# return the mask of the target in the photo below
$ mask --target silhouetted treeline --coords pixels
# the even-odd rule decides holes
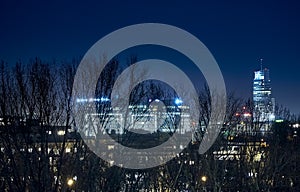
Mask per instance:
[[[203,155],[198,153],[198,147],[210,118],[210,92],[206,86],[199,94],[200,117],[199,122],[199,131],[192,143],[172,160],[165,164],[151,169],[141,170],[131,170],[112,166],[98,157],[85,145],[77,131],[72,112],[73,103],[72,92],[73,79],[80,60],[74,60],[70,62],[49,62],[36,58],[27,63],[18,62],[13,66],[1,61],[0,68],[0,188],[6,191],[151,191],[299,191],[299,144],[299,118],[293,115],[286,109],[282,107],[277,107],[277,115],[284,121],[274,123],[269,134],[263,135],[256,132],[251,134],[245,131],[237,132],[237,127],[245,124],[252,128],[262,126],[251,118],[246,119],[237,115],[247,109],[250,114],[254,112],[251,100],[246,101],[231,94],[227,97],[227,109],[223,127],[217,140],[210,150]],[[171,98],[176,94],[170,90],[166,94],[162,85],[158,85],[153,81],[145,83],[150,87],[140,86],[135,88],[131,103],[144,102],[150,96]],[[111,67],[107,67],[99,79],[95,96],[109,96],[113,84],[120,72],[118,61],[113,59]],[[130,63],[134,63],[136,59],[132,58]]]

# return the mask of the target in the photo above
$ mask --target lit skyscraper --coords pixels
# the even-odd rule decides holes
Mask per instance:
[[[254,73],[253,88],[253,93],[254,111],[253,115],[255,123],[256,122],[270,122],[274,121],[275,117],[274,115],[275,107],[275,100],[276,99],[272,98],[271,91],[271,81],[269,75],[269,69],[265,68],[264,70],[261,65],[261,69],[259,71],[255,71]]]

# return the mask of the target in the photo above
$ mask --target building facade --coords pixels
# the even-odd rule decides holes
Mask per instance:
[[[253,120],[254,122],[261,123],[261,128],[262,132],[263,130],[267,131],[269,125],[267,125],[275,120],[275,100],[272,96],[271,82],[270,77],[269,69],[265,68],[263,70],[262,66],[260,70],[254,72],[253,89],[253,105],[254,103]]]

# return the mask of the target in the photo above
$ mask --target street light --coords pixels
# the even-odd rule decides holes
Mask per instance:
[[[208,180],[207,176],[203,175],[204,176],[200,176],[202,177],[200,178],[202,182],[202,191],[207,191],[206,184],[207,178]]]
[[[72,187],[74,183],[74,182],[73,178],[71,178],[67,180],[67,185],[70,187]]]

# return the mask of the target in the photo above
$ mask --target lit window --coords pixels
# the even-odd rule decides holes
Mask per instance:
[[[61,130],[57,131],[57,134],[60,135],[64,135],[65,133],[65,131],[64,130]]]
[[[70,153],[71,152],[71,148],[67,147],[66,149],[66,153]]]
[[[114,149],[114,145],[108,145],[108,150],[110,150]]]
[[[110,166],[113,166],[114,162],[112,159],[111,161],[109,161]]]

